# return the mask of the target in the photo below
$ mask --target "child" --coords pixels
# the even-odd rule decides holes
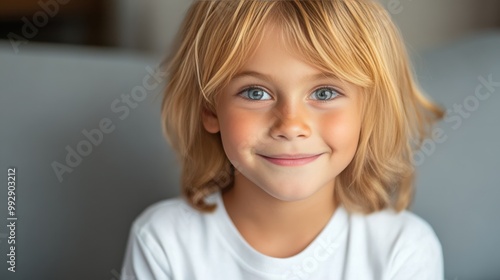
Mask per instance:
[[[163,100],[162,115],[166,136],[182,162],[182,197],[164,200],[147,208],[133,223],[122,271],[122,279],[230,280],[247,279],[443,279],[442,247],[433,230],[427,222],[407,210],[412,200],[414,169],[412,163],[413,152],[427,135],[432,123],[442,117],[443,111],[426,98],[415,83],[401,38],[390,17],[380,5],[368,0],[207,0],[193,3],[183,24],[167,66],[168,82]]]

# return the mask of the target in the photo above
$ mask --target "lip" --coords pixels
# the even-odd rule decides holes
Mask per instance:
[[[274,164],[282,166],[299,166],[307,164],[314,161],[319,157],[322,155],[320,154],[280,154],[276,155],[269,155],[271,156],[258,155],[260,156],[266,160]]]

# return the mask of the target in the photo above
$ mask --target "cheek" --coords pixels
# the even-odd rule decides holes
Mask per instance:
[[[343,111],[335,111],[337,112],[332,112],[323,118],[323,123],[321,124],[321,128],[324,140],[335,150],[354,152],[358,143],[361,124],[360,118],[355,112]]]
[[[235,112],[228,110],[227,114],[223,117],[222,124],[226,135],[235,141],[241,141],[245,139],[248,134],[252,133],[255,128],[254,122],[252,122],[252,118],[241,113]]]
[[[236,154],[245,151],[254,146],[256,142],[258,142],[257,136],[262,129],[262,125],[258,119],[254,115],[234,110],[227,110],[220,120],[221,135],[224,147],[229,158],[234,158]]]

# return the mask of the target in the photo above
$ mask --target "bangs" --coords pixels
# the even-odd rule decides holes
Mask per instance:
[[[323,72],[335,75],[342,80],[364,88],[370,87],[373,83],[370,67],[365,63],[369,59],[362,57],[367,54],[359,51],[364,48],[360,40],[360,31],[356,29],[357,23],[350,17],[347,8],[336,1],[279,1],[276,10],[277,15],[273,23],[277,24],[282,30],[282,39],[286,42],[285,46],[289,46],[289,51],[304,59],[304,60],[318,68]]]

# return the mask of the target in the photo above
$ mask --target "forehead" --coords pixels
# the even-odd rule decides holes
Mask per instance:
[[[245,77],[254,77],[267,80],[275,75],[286,75],[290,77],[300,78],[306,80],[316,80],[324,78],[338,78],[335,74],[315,66],[313,62],[308,60],[306,56],[299,50],[291,48],[290,45],[283,35],[282,30],[273,25],[266,29],[263,34],[260,41],[257,42],[253,52],[246,59],[239,70],[231,79],[239,79]]]

